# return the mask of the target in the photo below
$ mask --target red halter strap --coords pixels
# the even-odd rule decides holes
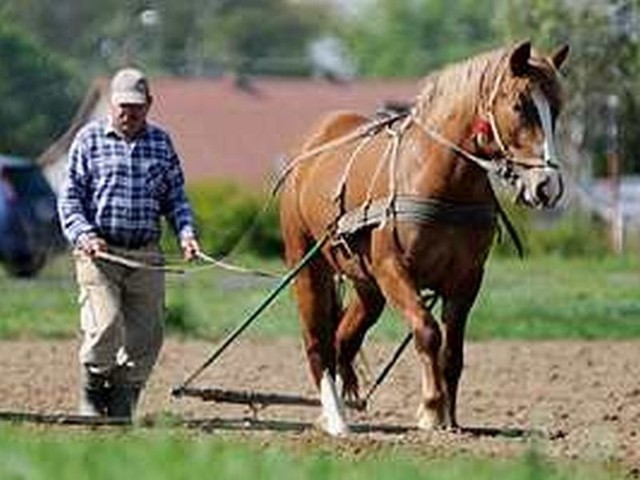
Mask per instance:
[[[481,118],[477,118],[472,125],[471,132],[472,137],[477,137],[478,135],[482,135],[485,141],[489,141],[493,140],[493,131],[490,123],[488,120]]]

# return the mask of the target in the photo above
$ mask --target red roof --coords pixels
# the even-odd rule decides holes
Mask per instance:
[[[418,79],[398,80],[374,80],[347,82],[332,82],[322,79],[261,77],[251,80],[248,86],[242,87],[231,77],[203,79],[151,78],[151,88],[154,100],[149,119],[162,126],[170,132],[182,161],[187,182],[191,183],[203,179],[227,179],[245,184],[263,186],[276,169],[276,163],[324,114],[334,110],[353,110],[370,115],[386,101],[411,101],[418,93]],[[105,108],[104,95],[107,90],[107,81],[101,80],[94,83],[93,92],[87,95],[86,112],[76,117],[79,124],[96,114],[95,109]],[[51,162],[56,152],[63,152],[78,125],[76,125],[41,157],[44,164]]]
[[[333,83],[323,80],[299,79],[255,79],[248,90],[241,88],[230,77],[217,80],[205,79],[179,79],[159,78],[151,81],[155,100],[150,117],[169,130],[182,159],[187,180],[191,182],[203,178],[225,178],[256,185],[262,184],[275,169],[277,160],[299,141],[302,137],[324,113],[339,109],[349,109],[369,114],[388,100],[411,100],[418,92],[418,81],[372,81],[352,83]]]

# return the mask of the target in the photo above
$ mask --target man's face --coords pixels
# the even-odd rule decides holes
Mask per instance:
[[[124,103],[124,104],[111,103],[110,110],[114,128],[122,134],[126,139],[131,139],[137,135],[143,128],[145,124],[147,114],[149,110],[151,101],[150,100],[143,104]]]

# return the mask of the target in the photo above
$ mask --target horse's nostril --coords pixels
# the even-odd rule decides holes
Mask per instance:
[[[551,198],[551,195],[548,188],[549,184],[549,180],[550,179],[546,178],[536,186],[534,190],[534,197],[544,204],[548,204]]]

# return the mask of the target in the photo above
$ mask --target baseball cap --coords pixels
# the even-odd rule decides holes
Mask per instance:
[[[149,87],[148,82],[145,76],[140,70],[133,68],[125,68],[118,71],[113,77],[111,81],[111,101],[115,104],[143,104],[148,102],[149,96]]]

